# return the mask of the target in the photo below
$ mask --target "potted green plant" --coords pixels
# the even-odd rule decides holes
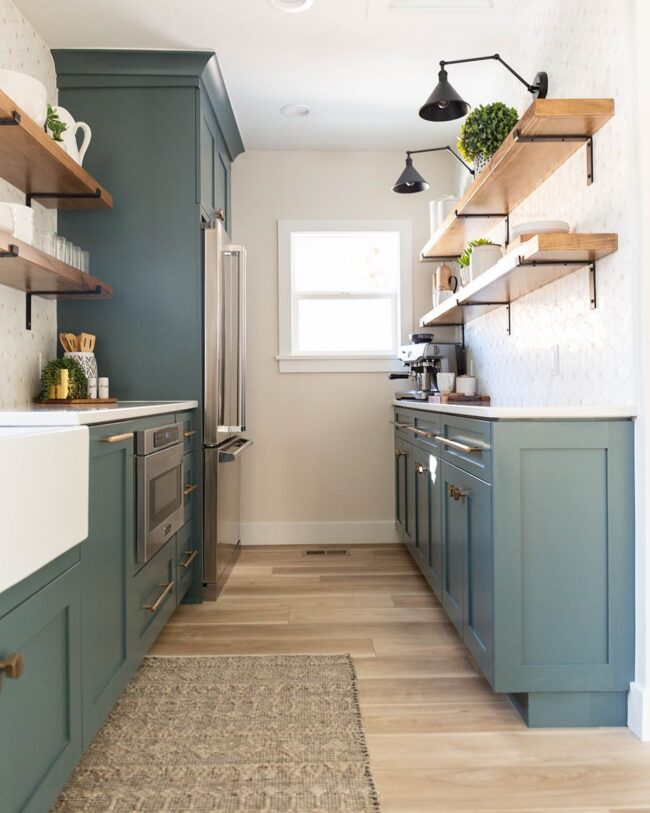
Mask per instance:
[[[519,117],[515,108],[509,107],[502,102],[495,102],[491,104],[478,106],[469,114],[463,123],[460,136],[457,143],[459,151],[465,160],[474,162],[475,173],[479,173],[506,138],[517,122]]]
[[[45,401],[54,397],[55,388],[60,382],[60,373],[62,369],[68,370],[69,376],[68,400],[87,398],[88,393],[86,376],[79,362],[72,358],[58,358],[49,362],[44,368],[41,375],[41,385],[40,400]]]
[[[486,238],[479,238],[469,242],[462,253],[458,258],[457,261],[461,268],[461,279],[464,285],[473,280],[497,263],[502,258],[502,250],[500,245],[493,242]]]
[[[61,121],[57,111],[48,103],[46,123],[47,129],[50,133],[53,140],[60,143],[63,142],[62,134],[68,129],[67,124]]]

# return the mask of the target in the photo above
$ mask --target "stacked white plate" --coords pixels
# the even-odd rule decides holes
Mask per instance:
[[[544,220],[540,220],[517,224],[511,227],[511,240],[519,236],[525,234],[556,233],[570,233],[570,223],[564,221]]]
[[[7,232],[18,239],[30,244],[33,243],[34,233],[33,211],[30,207],[19,204],[7,202],[0,202],[0,230]]]
[[[44,85],[33,77],[24,73],[1,68],[0,73],[0,89],[5,93],[26,113],[33,118],[39,126],[43,127],[47,116],[47,91]]]

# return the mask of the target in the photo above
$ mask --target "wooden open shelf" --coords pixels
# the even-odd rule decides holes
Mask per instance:
[[[78,164],[23,111],[5,94],[0,91],[0,119],[11,121],[19,118],[18,123],[0,125],[0,176],[47,208],[111,208],[113,204],[112,196],[87,172]],[[69,195],[84,195],[89,197],[65,197]],[[44,194],[49,197],[38,197]]]
[[[30,293],[56,298],[57,294],[65,294],[67,298],[110,298],[113,292],[111,287],[102,281],[71,266],[19,240],[4,232],[0,232],[0,254],[9,254],[13,245],[17,250],[18,256],[0,256],[0,284]]]
[[[459,290],[457,294],[429,312],[420,321],[421,327],[439,324],[461,325],[490,311],[511,303],[554,281],[596,261],[616,251],[618,247],[618,234],[581,233],[577,234],[553,233],[535,235],[513,241],[508,254],[493,267]],[[526,264],[535,262],[543,264],[538,265]]]
[[[585,140],[524,142],[517,140],[517,136],[565,136],[588,137],[597,132],[614,114],[614,99],[536,99],[529,108],[483,170],[472,183],[457,205],[456,212],[461,215],[507,215],[534,191],[572,155],[585,144]],[[485,235],[499,224],[499,217],[459,217],[453,211],[422,249],[421,262],[458,257],[469,241]]]

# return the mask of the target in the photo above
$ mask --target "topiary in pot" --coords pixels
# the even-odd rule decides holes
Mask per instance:
[[[461,155],[468,161],[473,161],[477,173],[481,170],[503,142],[518,121],[518,114],[515,108],[509,107],[502,102],[496,102],[491,104],[478,106],[466,118],[461,129],[461,134],[457,143]]]
[[[87,380],[84,372],[79,362],[72,358],[58,358],[49,362],[44,368],[41,375],[41,385],[40,400],[44,401],[49,398],[50,387],[59,383],[61,369],[67,369],[69,372],[69,385],[68,400],[75,399],[83,399],[88,397]]]

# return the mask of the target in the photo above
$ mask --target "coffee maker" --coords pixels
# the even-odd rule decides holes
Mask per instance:
[[[459,343],[433,343],[433,334],[411,334],[412,343],[400,347],[399,354],[400,359],[408,369],[408,372],[389,374],[389,379],[409,379],[415,383],[415,389],[395,392],[396,400],[417,400],[426,401],[429,395],[439,392],[437,384],[437,373],[442,372],[447,372],[463,375],[465,371],[465,351],[463,345]]]

